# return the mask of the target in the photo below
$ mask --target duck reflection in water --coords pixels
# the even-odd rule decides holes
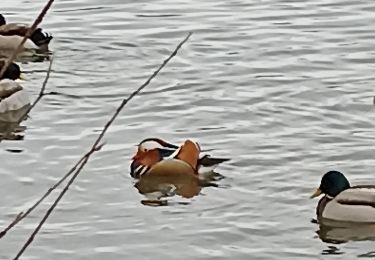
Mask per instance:
[[[165,200],[162,200],[162,198],[178,195],[185,198],[191,198],[198,195],[203,187],[212,186],[219,186],[212,182],[223,177],[212,170],[220,163],[229,160],[225,158],[212,158],[207,155],[200,157],[201,150],[198,144],[188,139],[179,147],[156,138],[149,138],[142,141],[138,146],[138,150],[132,161],[131,166],[130,173],[132,177],[138,180],[135,186],[141,194],[145,195],[147,199],[142,201],[143,204],[160,206],[169,203]]]
[[[344,222],[328,220],[320,220],[319,226],[319,230],[315,231],[323,242],[335,244],[345,243],[351,241],[363,241],[368,240],[375,241],[375,223],[360,223]]]
[[[0,113],[0,140],[23,140],[24,136],[24,132],[26,129],[26,127],[21,125],[18,121],[23,121],[22,118],[25,114],[29,108],[29,104],[20,109],[12,111],[8,111],[3,113]]]

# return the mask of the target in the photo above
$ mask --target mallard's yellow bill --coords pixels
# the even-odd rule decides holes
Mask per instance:
[[[318,188],[310,197],[310,198],[314,198],[320,196],[322,193],[320,189]]]
[[[27,80],[26,76],[22,73],[21,73],[19,77],[19,79],[23,80]]]

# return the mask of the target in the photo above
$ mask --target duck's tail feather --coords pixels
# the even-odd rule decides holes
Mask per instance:
[[[228,158],[213,158],[208,155],[206,155],[204,156],[198,160],[198,164],[199,166],[198,171],[199,175],[205,176],[208,175],[210,176],[213,172],[217,166],[219,164],[226,161],[231,160]]]
[[[48,45],[53,38],[53,36],[47,33],[43,32],[41,28],[37,28],[31,36],[30,38],[37,46],[41,48],[46,47],[48,47]]]
[[[203,157],[199,159],[198,164],[199,164],[206,167],[214,166],[223,162],[231,160],[228,158],[217,158],[211,157],[208,155],[204,155]]]

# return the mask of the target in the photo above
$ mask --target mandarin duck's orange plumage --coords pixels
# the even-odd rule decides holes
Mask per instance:
[[[149,138],[144,140],[138,145],[138,149],[136,154],[133,158],[131,165],[131,171],[130,173],[133,178],[139,178],[150,171],[151,171],[154,166],[165,160],[176,159],[175,163],[184,162],[190,165],[195,174],[203,174],[207,172],[212,172],[215,167],[220,163],[229,160],[225,158],[211,158],[210,156],[206,155],[200,158],[201,149],[199,145],[191,140],[187,140],[179,147],[157,138]],[[171,165],[167,166],[171,168]]]
[[[152,204],[159,205],[166,201],[160,201],[160,198],[176,194],[186,198],[190,198],[199,194],[203,186],[217,186],[207,180],[201,179],[199,175],[199,171],[202,167],[202,163],[208,166],[212,167],[221,162],[229,159],[217,159],[206,156],[199,158],[201,150],[198,144],[188,139],[179,147],[156,138],[149,138],[144,140],[138,145],[138,149],[131,165],[131,173],[132,177],[139,179],[135,186],[139,192],[150,199],[142,201],[145,204]]]
[[[167,159],[169,160],[164,160],[154,166],[150,171],[143,175],[135,185],[141,194],[143,194],[150,198],[158,199],[172,192],[186,198],[190,198],[199,194],[202,186],[199,179],[190,165],[186,162],[175,159]]]

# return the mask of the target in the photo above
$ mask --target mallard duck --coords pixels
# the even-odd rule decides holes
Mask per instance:
[[[28,94],[24,88],[14,80],[21,78],[21,72],[20,68],[17,64],[13,63],[8,66],[8,67],[4,74],[0,80],[0,113],[4,113],[6,112],[18,110],[30,104]],[[4,66],[5,62],[0,60],[0,70]]]
[[[138,148],[137,153],[133,156],[131,165],[130,169],[130,173],[133,178],[138,178],[142,175],[146,173],[152,166],[161,161],[166,159],[181,158],[181,156],[187,157],[194,156],[194,158],[189,159],[197,162],[195,168],[197,174],[203,178],[208,175],[212,174],[217,165],[230,159],[226,158],[213,158],[209,155],[205,155],[199,158],[201,150],[198,144],[189,140],[191,153],[187,152],[186,141],[184,145],[180,146],[175,145],[158,138],[147,138],[142,141],[138,144]],[[181,153],[182,148],[184,147],[185,153]],[[195,146],[191,146],[192,143]],[[197,154],[193,154],[197,151]]]
[[[29,26],[24,24],[11,23],[7,24],[4,16],[0,14],[0,50],[5,51],[11,51],[18,47],[19,44],[29,28]],[[28,40],[24,43],[24,51],[27,52],[39,52],[37,51],[43,52],[48,51],[48,46],[53,37],[48,34],[43,32],[41,28],[37,28]]]
[[[329,171],[322,177],[320,186],[311,197],[312,198],[317,197],[324,193],[324,195],[318,203],[316,211],[318,219],[326,219],[340,221],[353,222],[370,223],[375,222],[375,185],[364,185],[350,186],[350,184],[346,177],[341,172],[335,171]]]

